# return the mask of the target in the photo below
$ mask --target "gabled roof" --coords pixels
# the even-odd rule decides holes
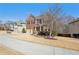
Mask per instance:
[[[68,24],[71,24],[79,21],[79,17],[78,19],[71,22]]]
[[[33,17],[34,19],[34,17],[31,13],[29,17]]]

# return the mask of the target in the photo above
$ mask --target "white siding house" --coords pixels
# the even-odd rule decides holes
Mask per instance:
[[[20,23],[16,25],[14,25],[14,32],[16,32],[21,33],[23,28],[27,29],[26,28],[26,24],[24,23]]]

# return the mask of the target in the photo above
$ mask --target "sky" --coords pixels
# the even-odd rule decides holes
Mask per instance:
[[[31,14],[35,16],[37,16],[45,12],[46,12],[50,5],[54,6],[53,5],[55,4],[51,3],[53,4],[43,3],[0,3],[0,20],[4,21],[13,20],[11,21],[16,21],[17,19],[22,20],[26,20],[29,15]],[[67,4],[69,3],[64,3],[62,4],[61,2],[60,6],[61,5],[64,13],[68,15],[73,15],[71,16],[78,17],[79,15],[79,4],[75,3],[77,4],[74,3],[70,4],[72,3]]]

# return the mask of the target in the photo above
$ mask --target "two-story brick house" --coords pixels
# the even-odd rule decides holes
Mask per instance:
[[[27,20],[26,27],[27,27],[27,31],[31,33],[39,33],[37,32],[48,30],[48,29],[45,24],[45,21],[48,21],[46,19],[48,18],[44,18],[48,16],[47,14],[43,14],[45,15],[36,16],[36,17],[32,15],[29,16]]]

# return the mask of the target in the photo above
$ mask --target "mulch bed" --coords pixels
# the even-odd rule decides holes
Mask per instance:
[[[50,36],[46,36],[34,35],[35,37],[39,37],[40,39],[40,37],[51,40],[57,40],[57,39],[53,37],[55,36],[48,37]]]

